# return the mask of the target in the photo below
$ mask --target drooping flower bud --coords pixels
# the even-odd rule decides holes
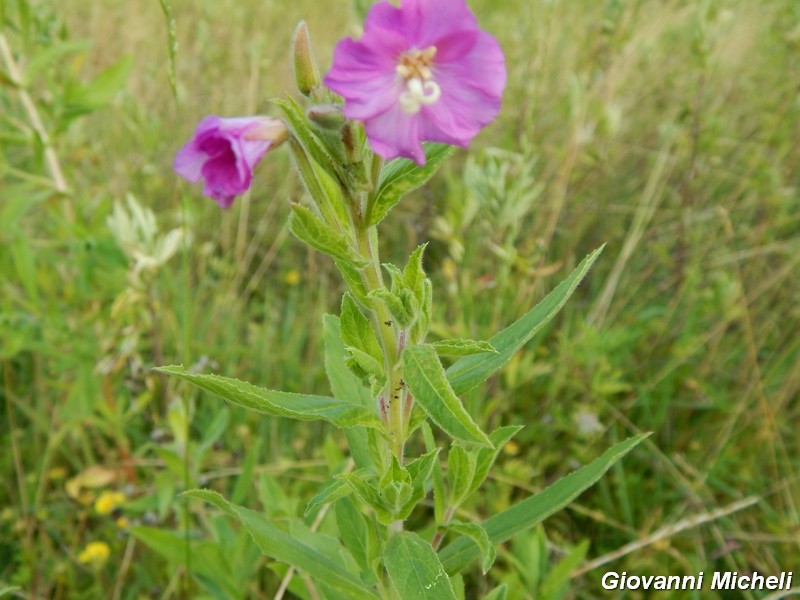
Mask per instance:
[[[293,54],[295,78],[298,89],[303,95],[308,96],[320,85],[321,80],[319,71],[310,40],[308,29],[305,22],[301,21],[296,28],[293,41]]]
[[[341,129],[345,122],[345,118],[341,106],[330,104],[312,105],[307,111],[307,117],[316,125],[326,130],[337,131]]]

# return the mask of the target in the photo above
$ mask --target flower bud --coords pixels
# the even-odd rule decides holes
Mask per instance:
[[[282,120],[274,117],[262,117],[258,125],[253,127],[244,133],[243,138],[249,141],[265,141],[270,142],[270,148],[276,147],[288,139],[288,128]]]
[[[341,129],[345,122],[345,118],[341,106],[333,104],[312,105],[307,111],[307,117],[316,125],[326,130],[337,131]]]
[[[296,83],[299,91],[305,96],[309,96],[313,90],[319,86],[321,81],[318,66],[311,45],[307,25],[302,20],[298,25],[294,34],[293,49],[294,70]]]

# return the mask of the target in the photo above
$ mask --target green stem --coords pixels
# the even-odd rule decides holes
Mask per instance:
[[[446,527],[452,519],[455,512],[455,506],[450,506],[446,511],[442,522],[436,532],[431,542],[431,546],[437,551],[446,533]]]
[[[372,324],[383,348],[384,356],[384,366],[387,378],[387,384],[381,394],[383,405],[379,407],[388,429],[391,440],[391,450],[402,464],[405,438],[404,411],[405,392],[401,383],[401,375],[399,369],[401,328],[394,322],[388,309],[382,300],[374,299],[369,307],[373,314]],[[368,259],[369,263],[363,272],[363,280],[368,293],[384,287],[379,257],[376,227],[366,227],[363,223],[357,223],[356,227],[359,253]]]

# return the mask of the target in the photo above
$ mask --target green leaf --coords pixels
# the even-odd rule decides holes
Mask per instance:
[[[411,255],[407,264],[403,272],[403,282],[406,288],[412,291],[420,305],[423,303],[424,296],[423,283],[425,279],[425,272],[422,265],[424,252],[427,246],[427,242],[418,246]]]
[[[362,305],[368,305],[367,290],[359,270],[346,261],[336,260],[335,263],[350,291]]]
[[[438,464],[438,457],[439,449],[437,448],[432,451],[425,454],[419,457],[407,465],[406,468],[411,478],[411,483],[413,491],[411,496],[401,512],[401,518],[407,517],[416,506],[427,494],[427,482],[431,475],[434,465]]]
[[[65,101],[64,115],[68,120],[105,106],[111,101],[113,97],[125,84],[132,69],[134,62],[133,56],[127,55],[103,71],[93,80],[81,88],[74,90],[68,90]]]
[[[344,235],[330,228],[318,218],[314,214],[309,208],[299,204],[294,204],[292,210],[289,221],[290,231],[300,240],[319,251],[329,255],[336,259],[346,262],[356,267],[364,267],[368,262],[356,253],[348,243]]]
[[[390,288],[393,293],[396,293],[404,287],[404,281],[403,272],[398,267],[391,263],[382,263],[381,266],[390,276],[391,280],[391,284]]]
[[[343,199],[341,190],[338,185],[325,170],[310,159],[300,142],[294,136],[290,136],[287,142],[302,182],[311,197],[318,207],[327,209],[343,205]],[[329,212],[332,222],[346,222],[336,215]]]
[[[425,411],[435,424],[455,439],[486,446],[491,446],[490,440],[471,418],[450,386],[446,378],[445,373],[434,348],[429,345],[408,346],[404,351],[402,357],[404,368],[404,379],[415,400]]]
[[[203,428],[204,432],[202,441],[198,444],[196,452],[199,460],[201,459],[204,452],[211,448],[224,433],[227,429],[230,421],[230,410],[226,407],[222,407],[217,413],[214,419],[208,425]]]
[[[373,477],[365,477],[357,473],[346,473],[335,476],[339,479],[345,481],[360,500],[365,504],[372,508],[380,521],[384,524],[388,524],[394,521],[394,515],[387,507],[383,497],[378,493],[377,478]]]
[[[365,571],[372,570],[369,561],[370,551],[369,547],[370,537],[368,527],[364,515],[349,498],[343,498],[335,504],[335,514],[338,531],[344,546],[352,555],[361,568]]]
[[[254,477],[254,470],[262,455],[260,451],[263,443],[267,440],[260,437],[255,437],[244,447],[246,448],[241,473],[236,479],[235,485],[230,496],[232,502],[237,503],[243,501],[253,487]]]
[[[466,496],[469,490],[474,478],[476,466],[476,457],[474,452],[470,452],[461,445],[457,443],[452,445],[448,455],[447,466],[447,473],[449,504],[453,507],[459,506]]]
[[[424,493],[427,481],[430,476],[433,469],[437,462],[439,451],[438,447],[420,456],[405,466],[411,478],[415,490],[418,489]]]
[[[208,374],[196,374],[188,372],[181,366],[165,366],[154,370],[183,379],[242,407],[273,416],[287,417],[305,421],[316,420],[325,420],[339,427],[364,426],[382,429],[380,421],[373,411],[363,406],[349,401],[328,397],[290,393],[264,389],[236,379]]]
[[[466,499],[480,487],[486,478],[499,453],[502,449],[523,426],[505,426],[497,429],[488,436],[494,448],[479,448],[476,452],[476,461],[473,479],[468,491],[463,498]]]
[[[413,532],[399,532],[391,536],[384,551],[383,561],[393,585],[402,600],[457,600],[450,581],[431,545]]]
[[[367,296],[369,300],[377,300],[385,304],[393,319],[395,319],[400,326],[404,328],[411,324],[414,318],[413,314],[398,296],[385,288],[380,288],[370,292]]]
[[[226,597],[236,597],[241,595],[241,590],[232,576],[230,569],[220,546],[216,543],[192,541],[190,550],[194,556],[200,559],[192,562],[192,572],[205,586],[218,590]],[[153,551],[174,565],[181,561],[186,552],[186,538],[172,531],[143,526],[131,527],[131,534]]]
[[[12,593],[13,592],[20,590],[21,588],[17,586],[13,586],[9,587],[6,587],[0,588],[0,597],[2,597]]]
[[[340,334],[340,323],[338,317],[331,315],[323,315],[324,363],[333,396],[340,399],[351,401],[370,410],[374,410],[371,395],[346,365],[346,355]],[[368,445],[367,430],[360,428],[349,428],[344,430],[349,449],[357,468],[367,468],[373,466]]]
[[[475,542],[482,558],[482,570],[483,574],[487,573],[493,564],[496,558],[496,550],[494,545],[491,541],[487,532],[481,525],[474,523],[464,523],[456,521],[452,521],[446,526],[448,530],[459,534],[465,536]]]
[[[434,462],[432,471],[434,508],[434,514],[436,523],[440,523],[443,521],[446,501],[444,487],[444,479],[442,471],[441,465],[438,460]],[[426,449],[429,453],[435,451],[438,453],[439,449],[436,445],[432,430],[427,422],[422,422],[422,431]]]
[[[570,579],[571,573],[583,563],[589,546],[589,540],[583,540],[560,561],[556,564],[548,574],[539,590],[541,598],[548,598],[559,599],[563,597],[568,588]]]
[[[483,524],[493,544],[497,545],[534,526],[559,510],[565,507],[584,491],[592,485],[615,463],[642,441],[651,434],[647,433],[636,436],[617,444],[589,464],[561,479],[541,492],[526,499],[497,515],[486,520]],[[448,573],[457,573],[464,569],[479,553],[479,549],[472,540],[461,538],[440,551],[440,558]]]
[[[496,588],[485,597],[484,600],[506,600],[507,594],[508,589],[506,584],[502,584],[502,585]]]
[[[378,597],[358,579],[322,553],[300,542],[294,537],[280,530],[261,514],[230,503],[219,494],[210,490],[189,490],[182,495],[203,500],[216,506],[242,523],[261,550],[263,554],[276,560],[293,566],[306,572],[314,579],[324,583],[335,590],[345,592],[355,599],[374,599]]]
[[[305,112],[293,98],[288,97],[285,99],[275,98],[271,101],[281,108],[285,116],[290,129],[312,160],[331,174],[334,175],[335,160],[325,148],[308,121]]]
[[[345,293],[342,299],[340,325],[342,340],[348,350],[359,365],[366,371],[379,379],[383,376],[383,355],[380,344],[367,318],[361,311],[349,293]]]
[[[135,526],[130,528],[130,531],[134,537],[145,543],[149,548],[161,556],[170,560],[176,561],[184,553],[186,541],[179,535],[172,531],[144,526]]]
[[[347,365],[353,369],[356,375],[363,375],[363,380],[366,385],[373,381],[382,381],[384,376],[384,369],[382,364],[371,355],[356,348],[348,347],[347,349],[351,358],[347,361]]]
[[[380,488],[380,494],[383,499],[384,505],[390,516],[388,520],[384,519],[384,523],[387,524],[400,520],[405,520],[410,514],[413,509],[414,505],[412,497],[413,493],[413,489],[410,484],[402,481],[392,481]]]
[[[333,478],[327,482],[322,488],[308,503],[303,516],[308,516],[325,505],[348,496],[352,490],[344,480]]]
[[[53,44],[35,55],[26,65],[23,76],[25,85],[29,84],[36,78],[38,74],[47,69],[52,65],[63,65],[65,57],[71,54],[79,53],[88,51],[92,46],[91,40],[68,40]]]
[[[382,487],[387,485],[392,482],[403,482],[410,485],[413,482],[411,476],[407,469],[401,465],[396,456],[393,453],[390,458],[390,462],[389,467],[384,474],[380,477],[379,484]]]
[[[368,389],[364,387],[346,366],[347,355],[341,339],[340,319],[333,315],[326,314],[323,318],[323,335],[325,350],[324,356],[325,368],[334,397],[344,400],[349,400],[369,408],[373,407],[373,399]]]
[[[379,183],[373,197],[370,201],[371,211],[366,215],[368,225],[374,225],[383,220],[404,195],[426,183],[435,173],[443,161],[454,150],[451,146],[435,143],[428,143],[423,145],[426,153],[426,162],[424,166],[419,166],[411,160],[403,158],[396,159],[388,163],[383,169]]]
[[[604,248],[600,247],[585,258],[576,269],[535,307],[512,325],[493,336],[489,341],[498,354],[485,354],[465,357],[453,364],[447,371],[447,377],[455,393],[460,395],[474,388],[507,363],[515,353],[533,337],[563,306],[582,280]]]
[[[347,223],[349,218],[342,187],[345,182],[349,182],[350,178],[342,165],[344,158],[342,154],[341,141],[339,140],[337,153],[330,152],[337,144],[325,144],[324,139],[316,135],[321,132],[311,126],[303,109],[296,101],[289,97],[285,100],[277,99],[272,101],[282,108],[291,131],[290,146],[302,178],[312,196],[325,215],[328,222]],[[334,140],[338,137],[334,135],[328,138]]]
[[[414,490],[410,473],[399,462],[394,454],[391,454],[389,468],[378,481],[379,489],[379,494],[383,501],[383,504],[391,516],[390,522],[398,520],[406,520],[416,503],[414,499]]]
[[[443,340],[432,343],[432,345],[439,355],[463,356],[484,353],[492,353],[497,354],[498,352],[488,341],[478,341],[466,339],[452,339],[450,340]]]
[[[429,278],[424,278],[422,286],[422,295],[419,303],[420,309],[417,319],[412,329],[411,336],[411,341],[420,341],[424,340],[427,334],[432,314],[432,284]]]

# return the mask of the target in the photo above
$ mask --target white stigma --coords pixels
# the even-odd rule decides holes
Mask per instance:
[[[424,105],[431,105],[437,102],[441,95],[441,88],[435,81],[431,80],[423,81],[420,78],[414,77],[406,80],[406,89],[401,94],[399,98],[399,103],[402,110],[406,113],[412,115],[418,113]]]

